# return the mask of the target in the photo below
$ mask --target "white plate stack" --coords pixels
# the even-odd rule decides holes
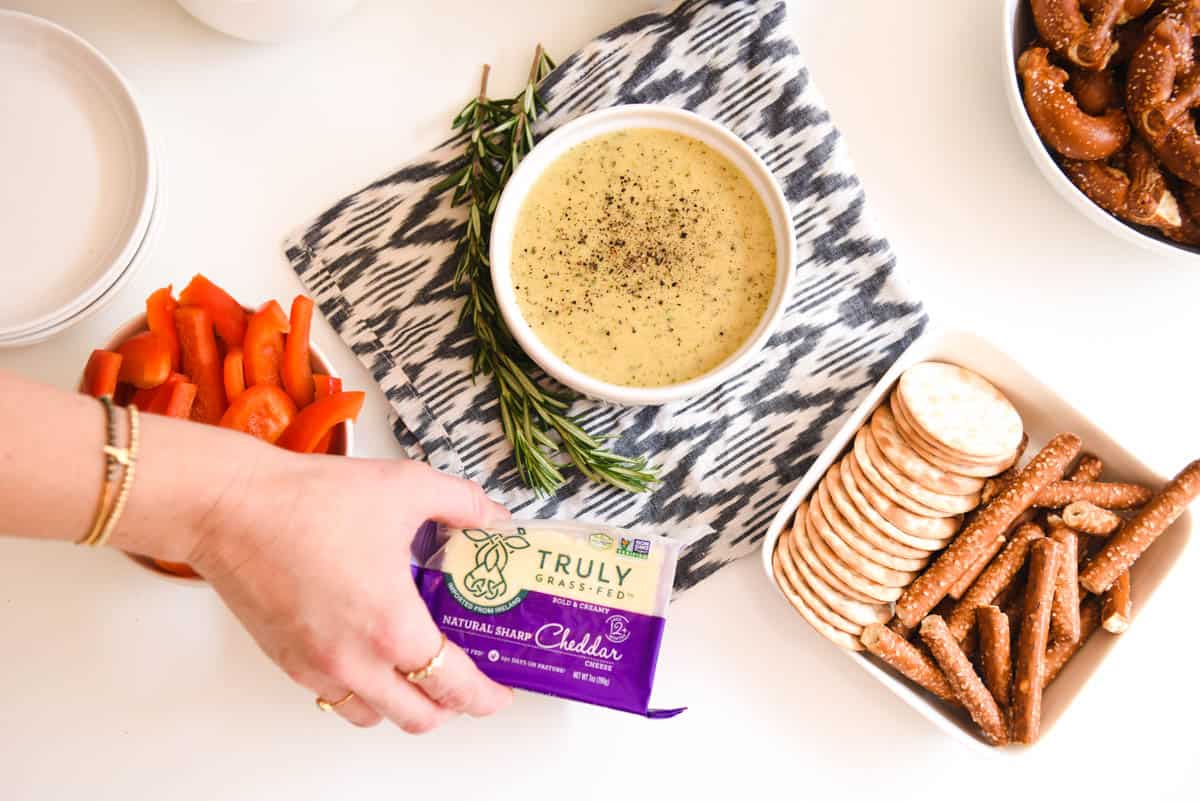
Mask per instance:
[[[20,13],[0,10],[0,279],[0,348],[27,345],[46,339],[87,318],[111,299],[146,259],[161,220],[163,202],[158,165],[132,91],[108,60],[81,38],[48,21]]]

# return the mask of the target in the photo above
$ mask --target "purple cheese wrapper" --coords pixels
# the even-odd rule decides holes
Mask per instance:
[[[651,710],[649,704],[679,544],[666,538],[647,540],[604,527],[543,521],[513,522],[494,528],[460,531],[424,526],[414,543],[413,579],[440,630],[468,654],[486,675],[505,685],[657,718],[673,717],[684,709]],[[575,543],[569,553],[554,543]]]

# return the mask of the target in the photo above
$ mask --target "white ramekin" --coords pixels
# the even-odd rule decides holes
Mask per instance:
[[[791,290],[795,266],[795,245],[788,204],[771,170],[745,142],[720,124],[688,111],[658,105],[626,105],[586,114],[567,124],[540,141],[513,174],[503,192],[493,220],[490,249],[491,272],[499,308],[514,337],[527,354],[550,376],[583,395],[623,405],[659,405],[702,394],[744,370],[776,330]],[[545,346],[522,316],[511,279],[511,253],[517,215],[529,191],[545,169],[567,150],[582,142],[610,132],[632,128],[654,128],[670,130],[696,138],[726,157],[746,176],[765,205],[774,229],[777,258],[776,279],[766,313],[748,340],[736,352],[710,372],[689,381],[660,387],[631,387],[602,381],[574,368]]]
[[[1137,228],[1114,217],[1094,203],[1065,175],[1037,133],[1025,108],[1020,81],[1016,66],[1016,58],[1037,37],[1028,0],[1006,0],[1002,5],[1003,21],[1001,27],[1002,36],[1001,47],[1002,75],[1010,113],[1018,133],[1039,171],[1069,204],[1094,223],[1116,237],[1160,254],[1178,258],[1199,255],[1196,249],[1173,241],[1147,228]]]

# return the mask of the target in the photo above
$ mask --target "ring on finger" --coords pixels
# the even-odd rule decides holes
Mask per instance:
[[[315,702],[318,708],[325,713],[333,710],[355,697],[355,691],[348,691],[343,697],[335,701],[330,701],[320,696],[316,698]]]
[[[433,676],[435,672],[439,669],[445,658],[448,641],[446,635],[442,634],[439,647],[435,655],[422,667],[404,674],[406,679],[411,683],[418,684]]]

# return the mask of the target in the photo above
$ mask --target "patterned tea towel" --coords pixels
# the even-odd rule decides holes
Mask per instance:
[[[555,497],[539,498],[522,486],[498,419],[496,394],[489,378],[471,379],[472,337],[457,321],[462,299],[451,289],[455,245],[466,215],[429,189],[450,171],[462,148],[457,137],[342,200],[288,238],[286,255],[328,319],[371,372],[391,403],[394,433],[412,457],[477,481],[518,516],[596,521],[645,533],[664,533],[692,543],[681,558],[675,587],[684,590],[755,548],[782,500],[863,395],[926,324],[922,306],[895,277],[895,256],[865,211],[864,195],[842,142],[787,30],[782,0],[687,0],[670,12],[641,15],[604,34],[562,62],[543,86],[549,112],[537,125],[540,136],[586,112],[620,104],[655,103],[683,107],[725,124],[755,149],[777,176],[791,207],[799,257],[794,292],[780,328],[752,368],[702,397],[661,407],[623,408],[581,399],[572,409],[591,430],[615,433],[611,446],[621,454],[648,456],[660,468],[662,482],[653,493],[633,495],[587,482],[574,469]]]

